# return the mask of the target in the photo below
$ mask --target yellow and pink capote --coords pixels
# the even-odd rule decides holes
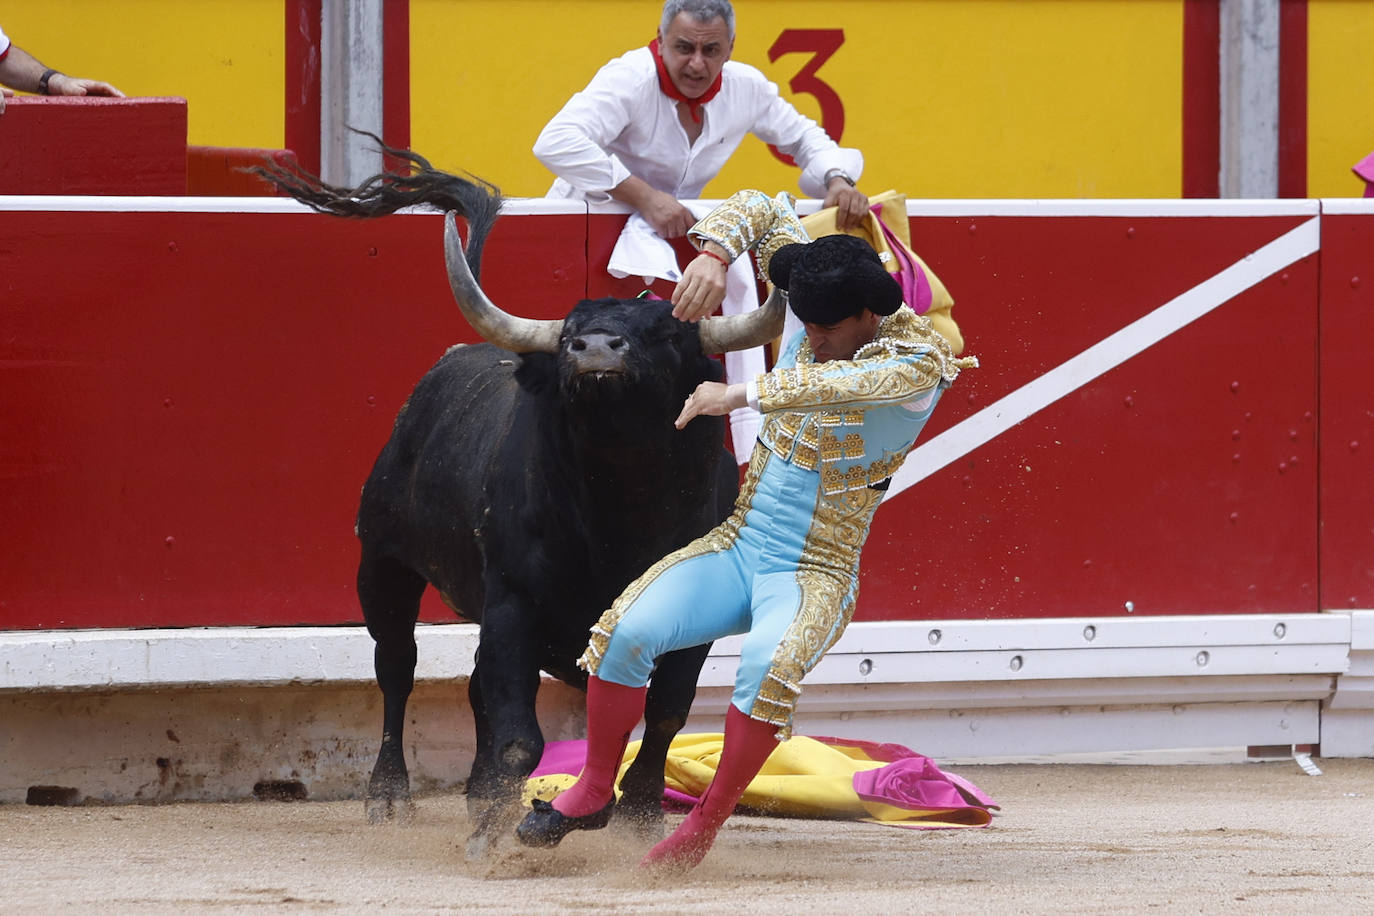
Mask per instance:
[[[998,803],[969,781],[940,769],[933,760],[899,745],[848,739],[795,735],[777,746],[741,798],[739,807],[767,815],[860,820],[905,828],[930,829],[988,826]],[[694,802],[712,781],[723,745],[722,733],[681,733],[671,744],[665,770],[665,801],[688,806]],[[585,741],[549,742],[543,758],[526,785],[524,799],[527,804],[534,798],[551,799],[574,783],[585,756]],[[628,744],[621,765],[621,776],[637,754],[639,741]]]

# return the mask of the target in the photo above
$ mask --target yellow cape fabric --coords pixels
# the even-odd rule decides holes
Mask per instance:
[[[910,809],[864,800],[853,790],[853,774],[887,765],[871,758],[859,747],[829,745],[805,736],[794,736],[776,748],[744,793],[739,806],[765,814],[819,818],[856,819],[896,826],[934,828],[984,826],[991,821],[991,813],[979,807]],[[699,798],[713,778],[723,745],[722,733],[679,734],[670,746],[665,768],[665,786]],[[530,779],[524,791],[526,805],[535,797],[550,800],[577,780],[573,775],[551,774]],[[639,740],[627,746],[619,775],[623,775],[639,748]]]
[[[925,315],[936,329],[950,344],[956,356],[964,349],[963,335],[952,316],[953,299],[944,284],[924,260],[911,249],[905,195],[893,190],[888,190],[869,198],[870,205],[879,205],[882,222],[890,228],[907,250],[907,254],[921,266],[931,287],[932,301]],[[890,272],[899,263],[891,254],[889,244],[878,223],[879,217],[869,212],[858,227],[843,232],[866,240],[882,256]],[[801,218],[801,223],[812,239],[841,232],[836,223],[837,207],[830,207]]]

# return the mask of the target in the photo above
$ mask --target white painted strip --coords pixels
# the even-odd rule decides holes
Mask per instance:
[[[337,627],[218,627],[181,629],[36,631],[0,632],[0,692],[12,690],[112,689],[196,684],[209,686],[368,682],[373,680],[373,641],[363,626]],[[479,630],[475,624],[419,626],[415,634],[420,656],[415,677],[421,680],[448,680],[470,676]]]
[[[914,449],[893,479],[885,499],[891,499],[909,487],[969,453],[1044,408],[1081,387],[1240,294],[1272,274],[1315,252],[1320,246],[1320,220],[1315,216],[1148,314]]]
[[[970,620],[942,620],[859,622],[849,626],[829,652],[876,656],[889,653],[935,654],[1021,650],[1188,647],[1213,645],[1258,647],[1266,651],[1296,645],[1349,647],[1354,639],[1351,629],[1366,611],[1293,614],[1238,614]],[[731,636],[715,641],[712,656],[738,655],[743,636]],[[1368,623],[1374,623],[1374,614],[1368,614]]]
[[[1374,216],[1374,198],[1326,198],[1320,200],[1322,214],[1341,215],[1363,215]]]
[[[1246,745],[1322,744],[1323,755],[1327,754],[1327,740],[1318,702],[1283,701],[1268,703],[1151,705],[1132,707],[1097,706],[1017,709],[934,710],[920,714],[904,711],[875,715],[862,713],[810,714],[803,698],[794,721],[796,733],[872,740],[876,736],[935,757],[943,767],[966,763],[1047,761],[1048,755],[1113,753],[1116,762],[1128,762],[1120,753],[1190,748],[1236,748],[1235,762],[1243,761]],[[719,730],[719,719],[697,719],[698,703],[687,720],[687,731]]]
[[[909,217],[1164,217],[1228,217],[1316,216],[1320,210],[1316,199],[1194,200],[1148,199],[935,199],[913,198],[906,202]],[[808,215],[820,209],[820,201],[812,199],[797,200],[796,209],[800,215]],[[628,208],[618,205],[592,206],[592,212],[628,212]]]
[[[1145,199],[950,199],[946,200],[912,199],[907,202],[908,215],[914,217],[1143,217],[1257,217],[1317,215],[1317,201],[1312,199],[1195,200]],[[918,254],[925,254],[916,242]]]
[[[1367,629],[1374,611],[1291,615],[1216,615],[1122,618],[860,622],[850,626],[826,659],[838,667],[823,678],[833,683],[869,683],[1039,679],[1055,676],[1054,667],[1037,659],[1070,659],[1061,676],[1077,676],[1093,658],[1112,659],[1095,668],[1098,677],[1129,670],[1200,676],[1247,673],[1334,674],[1347,669],[1354,625]],[[183,684],[206,685],[361,682],[372,681],[373,642],[364,627],[231,627],[0,632],[0,691],[140,687]],[[416,629],[420,680],[463,678],[470,674],[480,628],[472,624],[422,625]],[[702,683],[713,683],[710,673],[737,664],[740,636],[716,641]],[[1203,648],[1220,660],[1200,667],[1194,659]],[[1014,672],[1007,666],[1012,655],[1020,653],[1024,663]],[[864,674],[857,667],[865,658],[873,661]]]
[[[863,698],[861,707],[855,704],[855,686],[850,684],[815,684],[805,681],[803,706],[809,712],[840,712],[861,710],[870,712],[981,708],[1024,708],[1040,706],[1139,705],[1186,703],[1248,703],[1281,700],[1324,700],[1332,696],[1332,677],[1328,674],[1250,675],[1219,678],[1189,675],[1158,677],[1072,678],[1019,681],[917,681],[862,684]],[[715,692],[724,692],[726,701],[733,690],[733,681],[707,687],[703,681],[698,690],[698,701]]]
[[[1366,610],[1362,609],[1349,612],[1352,622],[1351,644],[1353,649],[1368,652],[1374,652],[1374,610]]]
[[[909,216],[948,217],[1011,216],[1020,217],[1260,217],[1317,215],[1319,206],[1329,213],[1374,213],[1374,200],[1351,199],[1305,200],[978,200],[964,199],[907,201]],[[257,197],[0,195],[0,211],[223,212],[267,213],[308,211],[304,205],[285,198]],[[504,211],[508,215],[629,214],[630,208],[620,203],[588,204],[582,201],[551,198],[509,198]],[[803,215],[819,210],[819,200],[799,200],[796,209]],[[719,204],[719,200],[702,200],[705,205]],[[433,212],[419,209],[401,212]]]
[[[589,205],[583,201],[551,198],[508,198],[503,205],[502,215],[534,216],[545,215],[586,215],[589,211]]]
[[[199,212],[288,213],[311,212],[302,204],[285,198],[148,196],[36,196],[0,196],[0,211],[59,212]]]
[[[1197,646],[1005,650],[998,652],[906,653],[855,655],[830,651],[807,676],[807,684],[899,684],[935,681],[1000,681],[1020,683],[1034,680],[1093,679],[1159,677],[1321,674],[1331,676],[1345,673],[1351,661],[1348,645],[1241,646],[1207,643]]]
[[[266,197],[103,196],[46,196],[0,195],[0,211],[61,212],[182,212],[241,213],[313,213],[305,204],[286,198]],[[525,216],[562,215],[585,215],[589,209],[584,202],[538,198],[516,198],[505,201],[502,215]],[[399,215],[436,212],[427,208],[406,208]]]

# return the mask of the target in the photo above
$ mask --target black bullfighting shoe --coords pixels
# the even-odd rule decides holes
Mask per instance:
[[[579,817],[573,817],[562,814],[549,803],[540,799],[533,799],[532,804],[533,809],[516,828],[516,836],[522,844],[531,847],[554,847],[568,834],[576,830],[594,830],[604,828],[611,819],[615,803],[614,798],[601,810]]]

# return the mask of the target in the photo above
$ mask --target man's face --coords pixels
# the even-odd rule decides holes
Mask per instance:
[[[804,328],[816,362],[824,362],[837,359],[844,360],[851,359],[859,348],[874,340],[882,317],[864,308],[860,313],[833,324],[819,324],[804,322]]]
[[[672,82],[683,95],[691,99],[699,98],[713,84],[731,53],[734,46],[723,17],[718,17],[704,24],[685,12],[677,15],[665,33],[660,33],[660,52]]]

